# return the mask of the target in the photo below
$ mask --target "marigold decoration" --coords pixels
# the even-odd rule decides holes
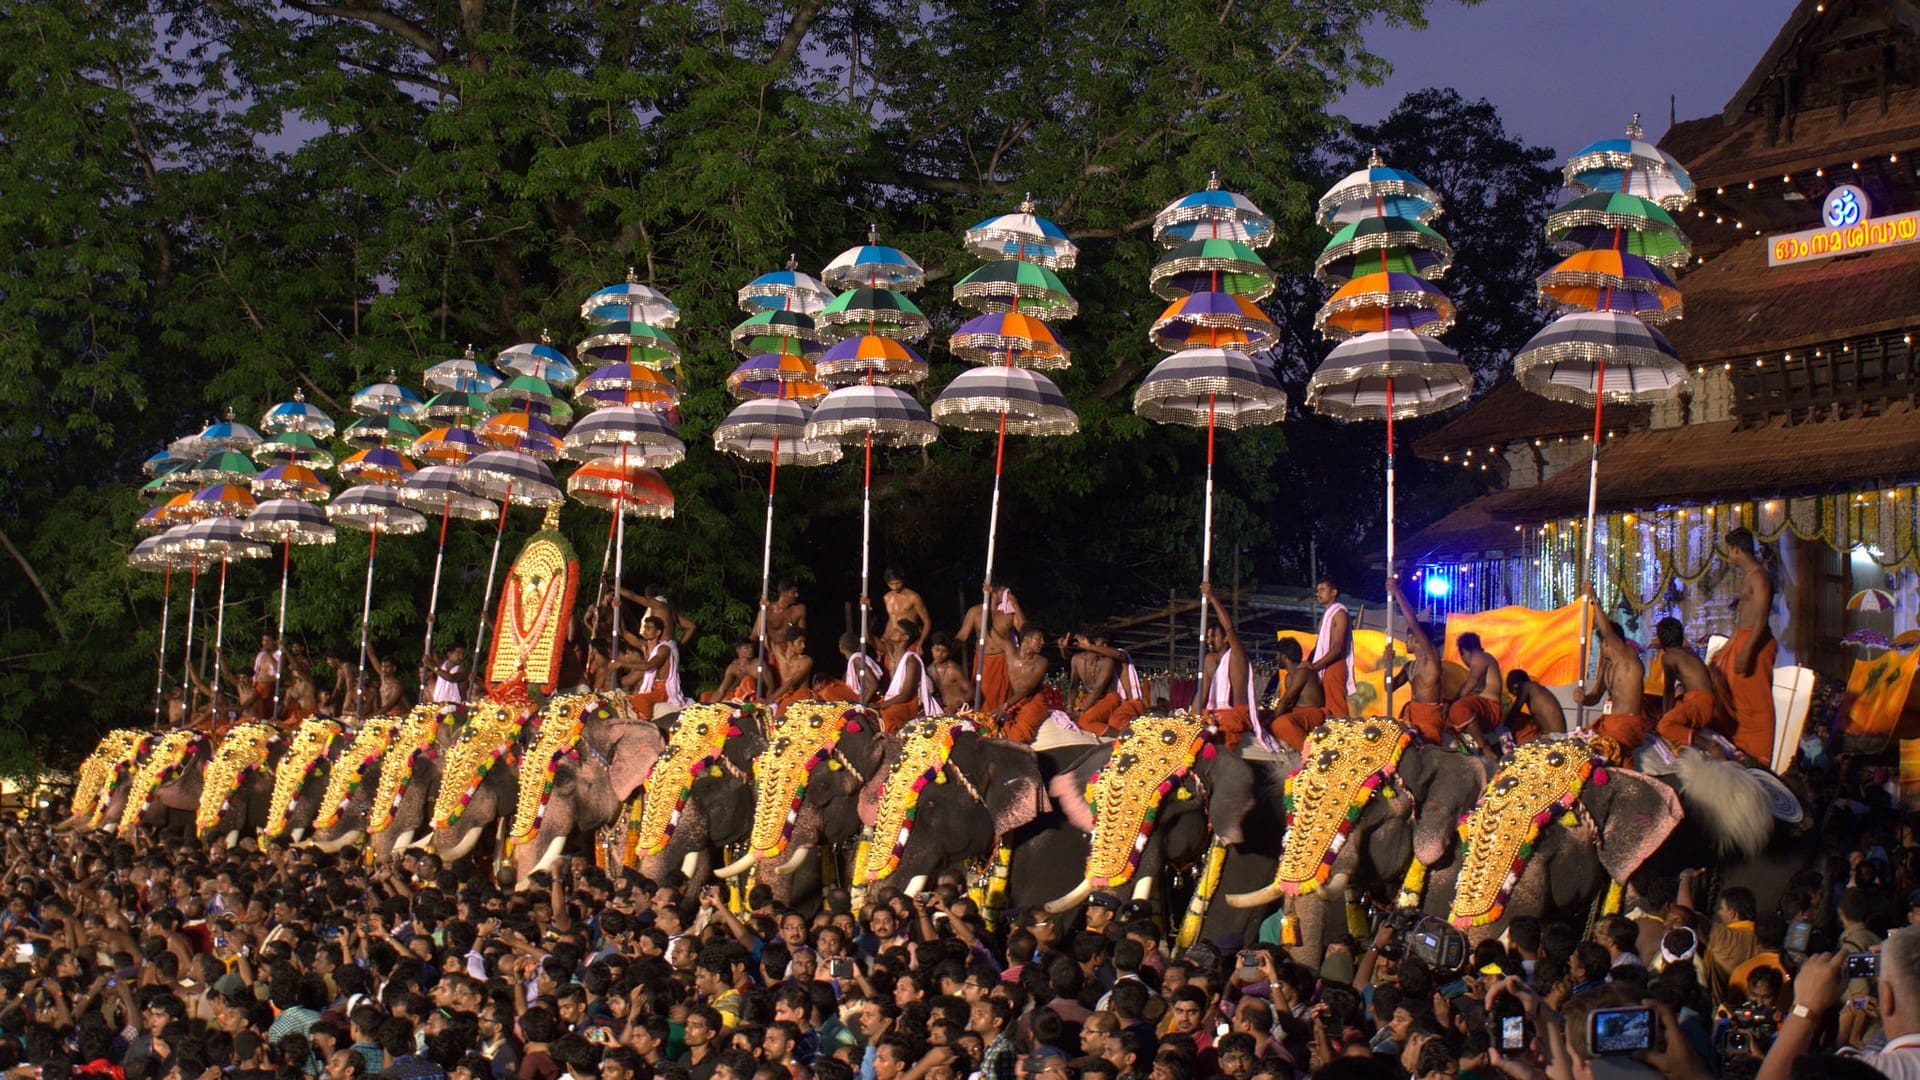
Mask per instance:
[[[757,788],[755,817],[749,841],[750,853],[769,860],[784,854],[795,829],[812,770],[832,753],[845,730],[859,731],[856,708],[843,703],[804,701],[791,704],[770,734],[768,747],[754,759],[753,776]]]
[[[1288,895],[1310,895],[1326,883],[1333,864],[1366,805],[1397,770],[1398,762],[1411,741],[1410,729],[1394,721],[1378,719],[1328,719],[1307,737],[1300,766],[1286,779],[1283,801],[1287,821],[1282,853],[1273,883]]]
[[[328,782],[315,823],[315,829],[328,829],[338,824],[340,816],[363,781],[368,770],[382,760],[402,722],[400,717],[382,716],[367,719],[341,754],[329,774]]]
[[[916,821],[921,793],[929,783],[942,782],[955,737],[959,732],[976,730],[972,722],[965,717],[941,716],[911,720],[900,732],[901,743],[898,755],[877,795],[878,808],[864,859],[855,876],[859,884],[871,884],[896,872]]]
[[[683,709],[644,786],[645,797],[636,841],[639,851],[655,856],[664,851],[679,822],[682,810],[699,772],[724,760],[726,739],[740,734],[738,723],[744,714],[730,703],[690,705]]]
[[[321,718],[308,718],[303,720],[292,736],[290,744],[275,769],[275,781],[270,800],[264,835],[271,840],[287,832],[290,816],[301,790],[313,774],[313,770],[325,762],[327,753],[342,730],[337,721]]]
[[[166,733],[148,747],[147,756],[134,771],[120,823],[120,835],[129,835],[145,811],[157,789],[176,778],[189,757],[203,746],[205,737],[202,733],[189,729],[177,729]]]
[[[410,787],[420,758],[433,752],[442,724],[455,722],[444,715],[444,706],[433,703],[417,705],[398,723],[387,750],[382,756],[376,789],[368,808],[368,834],[384,832],[392,825],[392,817]]]
[[[127,775],[145,747],[148,733],[130,729],[118,729],[109,732],[79,767],[78,780],[72,802],[73,815],[77,818],[86,817],[90,828],[99,828],[111,803],[111,794]]]
[[[433,828],[448,829],[459,821],[474,794],[491,770],[518,746],[518,740],[531,714],[531,708],[484,699],[474,705],[468,723],[446,755],[442,778],[433,811]]]
[[[271,748],[279,737],[279,729],[268,723],[243,723],[231,729],[218,745],[204,769],[201,797],[196,816],[196,830],[203,835],[216,828],[229,808],[234,794],[256,771],[266,765]]]
[[[525,842],[537,832],[543,820],[554,785],[558,767],[563,757],[578,761],[586,714],[597,709],[602,720],[614,717],[614,707],[594,694],[560,695],[549,702],[532,741],[522,758],[514,819],[509,835],[515,842]]]
[[[1180,784],[1199,757],[1214,753],[1204,718],[1185,712],[1168,715],[1146,715],[1133,720],[1127,735],[1114,744],[1109,763],[1088,782],[1085,796],[1095,819],[1085,875],[1094,888],[1114,888],[1130,882],[1158,817],[1163,800]]]
[[[1553,819],[1568,815],[1587,781],[1604,785],[1608,780],[1607,771],[1584,740],[1537,741],[1519,746],[1495,775],[1472,810],[1460,820],[1461,865],[1448,919],[1462,928],[1488,924],[1500,918],[1513,889],[1532,856],[1540,829]]]

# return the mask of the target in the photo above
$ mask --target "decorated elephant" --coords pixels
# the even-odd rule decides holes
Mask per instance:
[[[1277,851],[1261,888],[1227,892],[1228,907],[1263,915],[1284,901],[1297,935],[1288,944],[1297,960],[1317,968],[1328,936],[1344,925],[1349,895],[1401,907],[1444,902],[1458,851],[1456,824],[1479,798],[1487,779],[1480,758],[1414,741],[1406,726],[1383,719],[1330,720],[1309,734],[1300,763],[1283,784],[1281,806],[1283,829],[1255,842]]]
[[[211,737],[197,730],[184,728],[167,731],[153,738],[129,781],[119,820],[118,835],[129,838],[138,827],[152,834],[162,832],[191,837],[201,800],[204,768],[212,751]]]
[[[629,833],[641,873],[656,881],[677,870],[694,886],[705,881],[720,862],[720,852],[746,841],[753,825],[755,793],[751,772],[755,758],[766,748],[766,712],[754,704],[726,703],[688,705],[680,712],[658,719],[667,740],[646,780],[638,817]]]
[[[131,729],[117,729],[104,736],[78,769],[70,816],[56,825],[57,832],[77,829],[118,828],[129,790],[129,782],[140,761],[144,758],[153,733]]]
[[[871,839],[855,862],[852,883],[861,888],[897,887],[916,894],[934,876],[995,860],[1002,845],[1034,821],[1042,805],[1042,777],[1034,751],[1026,744],[989,737],[968,717],[926,717],[909,722],[888,742],[880,766],[862,790],[860,812],[863,823],[870,827]]]
[[[287,746],[275,767],[272,790],[261,835],[265,841],[287,836],[297,844],[306,839],[320,811],[324,794],[329,785],[333,764],[350,743],[341,724],[333,719],[310,717],[301,721],[287,737]]]
[[[230,848],[244,836],[253,836],[266,825],[278,764],[288,745],[277,725],[265,722],[246,722],[232,727],[220,740],[203,768],[200,801],[195,814],[195,834],[205,841],[224,836]]]
[[[512,812],[518,793],[518,774],[523,737],[534,715],[532,706],[485,699],[470,704],[465,723],[452,743],[438,759],[438,785],[432,800],[433,849],[447,862],[463,859],[476,850],[491,831]]]
[[[756,882],[769,886],[777,903],[811,913],[820,898],[829,861],[837,867],[838,846],[857,837],[861,828],[860,801],[863,788],[877,776],[888,744],[875,711],[846,703],[803,701],[790,704],[769,732],[767,746],[755,759],[752,772],[758,795],[746,854],[716,872],[729,880],[753,868]]]
[[[1255,772],[1240,755],[1221,748],[1216,733],[1202,717],[1181,713],[1138,716],[1121,739],[1097,748],[1050,782],[1048,790],[1070,826],[1029,839],[1015,849],[1010,902],[1016,908],[1042,902],[1049,912],[1060,913],[1079,907],[1095,889],[1130,889],[1135,899],[1147,899],[1167,868],[1202,860],[1212,844],[1235,845],[1243,840],[1243,823],[1255,800]]]
[[[593,834],[619,820],[627,803],[648,776],[666,744],[659,728],[651,720],[633,717],[624,694],[558,696],[549,703],[521,763],[511,834],[515,842],[516,877],[524,887],[533,872],[547,869],[561,855],[570,835]]]
[[[344,742],[329,773],[313,826],[312,843],[331,853],[370,839],[375,860],[383,862],[428,834],[429,813],[439,781],[439,760],[459,733],[459,716],[440,704],[419,704],[405,716],[370,717]]]

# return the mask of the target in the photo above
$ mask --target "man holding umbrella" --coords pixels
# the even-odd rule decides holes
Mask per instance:
[[[1237,747],[1241,738],[1253,725],[1251,665],[1227,609],[1215,595],[1210,584],[1202,582],[1201,590],[1204,598],[1212,607],[1215,617],[1206,627],[1207,654],[1201,665],[1196,700],[1204,702],[1205,712],[1219,728],[1229,749]]]

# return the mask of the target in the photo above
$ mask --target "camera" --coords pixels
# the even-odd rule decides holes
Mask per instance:
[[[828,972],[831,977],[837,980],[844,980],[852,978],[854,974],[854,962],[848,958],[833,958],[828,961]]]
[[[1643,1006],[1595,1010],[1588,1015],[1588,1043],[1591,1056],[1609,1056],[1628,1055],[1654,1048],[1656,1027],[1652,1008]]]
[[[1257,952],[1249,950],[1240,952],[1238,956],[1238,972],[1241,979],[1249,981],[1257,979],[1260,973],[1260,956]]]
[[[1407,937],[1406,949],[1408,955],[1425,963],[1436,973],[1458,973],[1464,966],[1468,957],[1467,939],[1460,930],[1441,918],[1428,916],[1418,922]]]
[[[1844,962],[1844,972],[1850,978],[1872,979],[1877,977],[1879,966],[1879,954],[1874,952],[1856,952],[1848,955]]]
[[[1744,1003],[1730,1010],[1730,1026],[1725,1036],[1725,1048],[1728,1053],[1766,1052],[1777,1032],[1777,1015],[1770,1007]]]

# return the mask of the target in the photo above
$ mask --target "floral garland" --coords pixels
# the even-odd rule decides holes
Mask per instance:
[[[689,705],[683,709],[644,786],[646,791],[637,844],[646,855],[657,855],[664,851],[679,822],[685,802],[690,795],[695,777],[722,757],[727,739],[742,734],[738,722],[742,715],[731,703]]]
[[[494,767],[518,746],[519,738],[532,715],[532,709],[483,699],[474,705],[467,726],[446,756],[441,783],[434,807],[433,826],[437,829],[449,828],[460,820],[475,793]]]
[[[866,847],[866,859],[857,876],[862,883],[871,884],[896,872],[916,822],[921,793],[929,783],[945,783],[945,771],[956,736],[961,732],[977,730],[972,721],[962,716],[923,717],[909,722],[899,734],[902,740],[896,760],[877,792],[878,806],[872,831],[874,841]]]
[[[78,782],[72,805],[74,818],[86,818],[89,828],[99,828],[103,823],[110,806],[112,792],[127,775],[146,748],[148,733],[130,729],[118,729],[109,732],[78,769]]]
[[[220,742],[204,769],[202,793],[195,820],[198,832],[203,835],[216,828],[230,808],[232,797],[253,773],[266,765],[271,748],[279,739],[279,730],[270,723],[242,723],[231,729]]]
[[[1397,771],[1398,762],[1413,739],[1409,729],[1396,721],[1377,719],[1329,719],[1308,735],[1299,767],[1287,778],[1282,792],[1286,829],[1274,884],[1287,895],[1302,896],[1315,892],[1328,880],[1334,863],[1369,801]]]
[[[762,858],[775,858],[785,853],[796,826],[812,770],[828,757],[845,731],[859,732],[859,710],[844,703],[803,701],[790,704],[770,735],[769,745],[754,761],[753,774],[758,791],[754,823],[749,842],[749,851]]]
[[[367,719],[344,750],[330,772],[315,829],[327,829],[335,826],[370,768],[384,756],[401,723],[400,717],[382,716]]]
[[[278,837],[287,831],[290,817],[300,791],[312,775],[315,768],[323,763],[333,743],[342,730],[338,723],[330,719],[308,717],[301,722],[275,770],[275,781],[269,805],[264,835],[269,839]]]
[[[561,760],[578,761],[585,720],[590,709],[601,720],[612,720],[616,711],[607,701],[594,694],[562,695],[551,700],[543,714],[531,744],[522,758],[515,813],[509,836],[518,843],[533,837],[543,822]]]
[[[1460,818],[1460,870],[1448,918],[1462,928],[1488,924],[1500,918],[1515,886],[1534,853],[1537,836],[1547,823],[1559,817],[1568,828],[1575,824],[1571,808],[1587,782],[1605,786],[1610,778],[1603,762],[1582,739],[1557,741],[1537,740],[1518,747],[1495,775],[1473,809]]]
[[[129,796],[123,808],[119,829],[122,835],[130,834],[147,808],[157,790],[177,777],[189,757],[203,746],[205,737],[203,733],[190,729],[175,729],[164,734],[147,746],[148,757],[137,766],[130,782]]]
[[[1086,798],[1095,821],[1087,861],[1087,879],[1096,889],[1120,886],[1132,879],[1166,797],[1175,790],[1199,758],[1216,754],[1204,719],[1185,712],[1172,715],[1146,715],[1133,720],[1127,735],[1114,744],[1109,762],[1087,782]]]
[[[415,706],[398,724],[381,764],[375,792],[368,809],[368,834],[383,833],[391,827],[394,814],[411,786],[419,761],[433,752],[443,724],[457,721],[448,717],[452,710],[440,703],[428,703]]]

